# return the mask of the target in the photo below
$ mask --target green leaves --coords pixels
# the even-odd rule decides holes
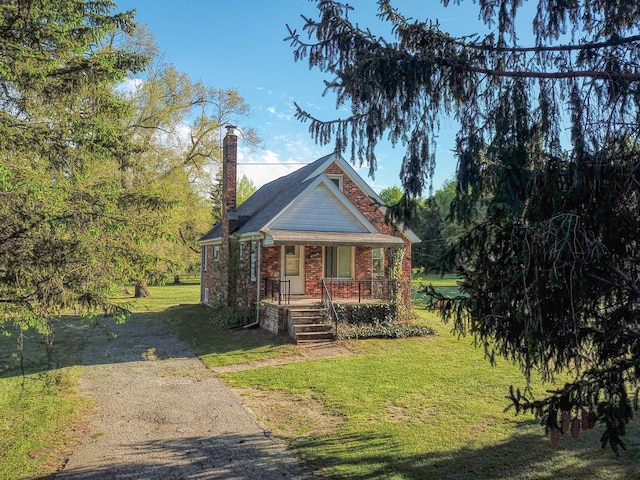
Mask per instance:
[[[1,103],[0,122],[0,222],[3,226],[0,236],[0,323],[10,320],[49,334],[49,317],[69,308],[91,313],[109,310],[108,299],[115,283],[124,281],[140,268],[139,247],[132,238],[148,242],[162,220],[155,210],[162,204],[151,205],[148,200],[151,196],[142,191],[125,191],[121,183],[121,165],[134,149],[124,123],[129,108],[112,94],[114,86],[127,73],[142,68],[146,59],[106,41],[120,29],[131,30],[132,15],[111,16],[112,1],[63,0],[58,2],[33,1],[28,9],[19,1],[6,1],[0,14],[0,43],[7,46],[0,62]]]
[[[637,127],[640,110],[638,65],[640,61],[639,5],[636,0],[556,2],[541,0],[531,18],[524,20],[527,10],[518,2],[479,1],[479,16],[494,29],[489,34],[452,37],[433,21],[406,19],[386,1],[379,2],[380,18],[391,24],[394,41],[387,41],[350,22],[347,8],[330,0],[318,2],[318,20],[306,19],[304,28],[314,43],[305,43],[296,31],[289,30],[295,57],[336,76],[327,86],[351,112],[346,120],[324,122],[298,109],[298,118],[311,121],[310,133],[323,143],[334,137],[336,148],[345,151],[350,140],[353,163],[364,160],[375,171],[375,146],[382,137],[401,143],[406,149],[401,173],[406,196],[418,197],[432,174],[435,162],[433,145],[442,119],[452,117],[460,123],[456,144],[458,166],[453,216],[472,225],[477,207],[486,208],[486,219],[464,234],[450,257],[461,279],[462,297],[446,302],[445,315],[460,333],[471,332],[490,360],[502,355],[518,363],[527,376],[538,373],[547,380],[559,372],[574,371],[576,380],[560,392],[550,392],[542,407],[532,409],[555,431],[559,411],[592,407],[605,426],[603,442],[618,452],[626,423],[633,415],[625,391],[638,388],[638,337],[640,330],[640,256],[637,244],[640,233],[640,132]],[[519,26],[533,27],[534,44],[522,45]]]

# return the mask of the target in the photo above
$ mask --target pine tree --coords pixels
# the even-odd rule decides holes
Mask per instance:
[[[406,147],[401,173],[405,196],[417,199],[430,180],[436,162],[433,147],[442,117],[451,116],[458,121],[455,216],[464,221],[476,205],[486,208],[486,219],[461,238],[451,258],[461,276],[463,295],[446,303],[444,314],[460,333],[473,335],[492,361],[497,355],[516,361],[527,376],[539,372],[546,381],[561,371],[575,375],[572,381],[541,399],[529,399],[516,389],[510,396],[517,411],[533,411],[554,436],[566,417],[598,419],[603,427],[602,443],[617,452],[624,446],[622,436],[635,408],[640,376],[640,218],[640,165],[639,161],[640,79],[640,4],[635,0],[578,0],[570,2],[539,0],[533,18],[524,19],[521,0],[478,0],[479,17],[494,29],[492,34],[455,37],[442,30],[437,21],[407,19],[386,0],[379,0],[379,17],[390,24],[395,38],[389,42],[350,22],[351,7],[332,1],[318,1],[319,19],[305,18],[304,30],[312,40],[307,41],[293,28],[289,38],[296,57],[334,76],[326,85],[352,111],[348,119],[323,121],[298,108],[298,119],[309,121],[311,134],[320,142],[334,141],[341,151],[351,142],[352,161],[363,159],[376,170],[375,146],[383,137]],[[533,26],[531,45],[520,45],[517,25]]]

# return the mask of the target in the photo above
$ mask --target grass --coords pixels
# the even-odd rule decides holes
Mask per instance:
[[[457,276],[454,274],[447,274],[443,275],[435,274],[428,274],[420,273],[415,275],[412,280],[412,285],[414,293],[414,304],[418,306],[423,305],[427,299],[425,295],[421,293],[425,286],[432,285],[434,289],[443,295],[451,297],[461,294],[460,293],[457,283]]]
[[[78,421],[92,406],[88,399],[75,395],[79,368],[66,368],[51,372],[31,374],[21,377],[0,378],[0,479],[35,478],[45,476],[57,471],[68,454],[75,435],[74,428],[78,427]]]
[[[242,329],[232,330],[215,328],[211,315],[215,315],[215,311],[201,305],[194,305],[168,310],[165,315],[172,329],[185,341],[189,344],[194,352],[203,362],[208,367],[215,367],[249,363],[293,354],[296,348],[291,342],[289,337],[284,335],[277,336],[260,329]]]
[[[456,339],[435,315],[417,309],[417,323],[433,328],[438,335],[412,339],[347,341],[353,355],[326,359],[308,360],[275,367],[253,368],[223,375],[224,380],[240,390],[266,427],[288,441],[293,451],[325,477],[335,479],[428,479],[448,480],[471,479],[617,479],[640,478],[640,432],[636,424],[631,425],[627,437],[628,451],[616,459],[608,449],[599,449],[597,430],[586,432],[577,441],[562,437],[559,448],[553,450],[541,427],[530,417],[504,412],[508,386],[525,384],[516,367],[504,361],[491,368],[469,339]],[[75,394],[81,366],[75,366],[86,330],[69,321],[56,337],[61,354],[64,350],[63,368],[44,372],[36,338],[31,336],[25,348],[27,372],[24,378],[15,367],[15,358],[10,356],[15,337],[0,338],[0,368],[5,367],[0,380],[0,480],[44,477],[56,471],[73,442],[73,428],[80,428],[83,414],[92,407],[88,400]],[[196,304],[200,288],[195,284],[150,287],[153,296],[133,302],[123,294],[119,300],[132,303],[133,310],[169,323],[210,368],[296,355],[297,349],[287,339],[259,330],[232,331],[215,328],[211,310]],[[436,287],[455,288],[455,278],[421,277],[414,282],[442,282]],[[545,387],[537,384],[534,389],[541,393]]]
[[[550,478],[623,479],[640,478],[640,446],[637,426],[633,425],[628,436],[628,451],[618,460],[608,449],[600,450],[598,431],[588,431],[577,440],[562,438],[560,447],[554,450],[540,425],[528,415],[515,417],[511,411],[506,413],[508,385],[525,385],[518,369],[505,361],[491,368],[479,350],[474,348],[470,340],[454,338],[433,314],[418,312],[420,322],[437,330],[439,335],[414,339],[361,341],[359,355],[240,371],[222,376],[228,383],[249,392],[248,401],[268,427],[289,441],[291,448],[322,475],[332,479],[373,478],[406,479],[546,479]],[[330,432],[315,432],[307,428],[307,436],[300,438],[290,426],[297,422],[290,418],[293,407],[286,412],[286,423],[282,423],[274,411],[268,409],[269,417],[263,414],[265,404],[271,396],[281,399],[288,395],[291,401],[310,398],[319,404],[325,417],[339,419]],[[535,385],[535,390],[542,393],[545,386]],[[300,419],[297,424],[309,424],[309,419]]]

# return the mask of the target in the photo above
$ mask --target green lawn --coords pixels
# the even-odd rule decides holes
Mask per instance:
[[[443,275],[435,274],[425,274],[422,273],[414,275],[412,281],[412,285],[414,293],[413,301],[415,306],[419,307],[425,304],[428,300],[426,296],[422,293],[426,286],[433,286],[435,290],[445,296],[452,297],[461,294],[457,285],[457,276],[454,274],[447,274]]]
[[[392,478],[397,479],[574,479],[619,479],[640,478],[640,456],[637,426],[631,427],[628,452],[617,460],[608,449],[600,450],[597,431],[588,431],[577,440],[563,438],[559,448],[553,449],[539,424],[529,416],[514,417],[513,412],[504,412],[509,385],[525,385],[516,367],[504,361],[491,368],[478,350],[473,347],[470,340],[454,338],[433,314],[419,312],[419,321],[436,329],[439,335],[417,339],[361,341],[359,355],[241,371],[222,376],[228,383],[249,392],[247,399],[268,427],[289,441],[292,449],[326,477],[336,479]],[[310,399],[321,408],[326,417],[336,419],[333,430],[315,433],[308,418],[296,421],[294,406],[281,419],[274,410],[263,407],[271,397],[309,403]],[[306,424],[307,437],[299,437],[299,429],[292,427]],[[537,385],[537,390],[542,393],[544,386]]]
[[[473,347],[470,339],[459,339],[433,314],[418,309],[416,322],[434,328],[438,335],[400,340],[373,340],[344,342],[353,355],[319,360],[308,360],[275,367],[254,368],[222,375],[226,382],[240,390],[266,427],[288,441],[292,450],[328,479],[436,479],[441,480],[484,479],[621,479],[640,478],[640,430],[632,424],[627,437],[628,450],[619,459],[598,444],[599,431],[588,431],[577,440],[562,437],[559,448],[553,449],[538,422],[527,416],[516,417],[504,411],[509,384],[525,384],[516,367],[504,361],[491,368],[479,350]],[[78,321],[68,321],[56,337],[64,368],[46,372],[36,338],[26,331],[25,376],[16,368],[15,337],[0,337],[0,480],[45,477],[59,468],[73,441],[73,429],[92,405],[75,391],[81,367],[74,363],[88,329]],[[222,330],[215,327],[214,311],[197,304],[200,288],[195,284],[151,287],[152,297],[135,301],[123,294],[119,301],[127,302],[137,311],[169,323],[209,366],[240,364],[272,358],[299,355],[299,347],[290,344],[288,338],[259,330]],[[439,282],[438,287],[455,289],[455,277],[435,277],[416,278],[414,286],[421,282]],[[546,387],[536,385],[539,392]]]

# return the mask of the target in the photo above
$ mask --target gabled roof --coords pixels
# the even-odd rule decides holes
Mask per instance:
[[[263,186],[237,208],[237,227],[232,233],[240,236],[265,235],[269,230],[276,231],[315,231],[317,236],[318,230],[327,232],[327,228],[317,227],[323,223],[312,218],[305,225],[302,207],[319,202],[330,206],[329,210],[336,219],[351,226],[347,229],[343,229],[343,233],[348,233],[352,235],[361,234],[370,241],[373,235],[378,234],[375,229],[323,172],[334,162],[374,201],[382,203],[377,195],[357,174],[348,163],[338,154],[329,154],[285,176],[279,178]],[[218,223],[199,240],[199,244],[217,243],[220,239],[222,234],[221,223]],[[412,232],[406,231],[411,241],[416,241],[417,237]],[[335,232],[333,225],[333,221],[331,230]]]

